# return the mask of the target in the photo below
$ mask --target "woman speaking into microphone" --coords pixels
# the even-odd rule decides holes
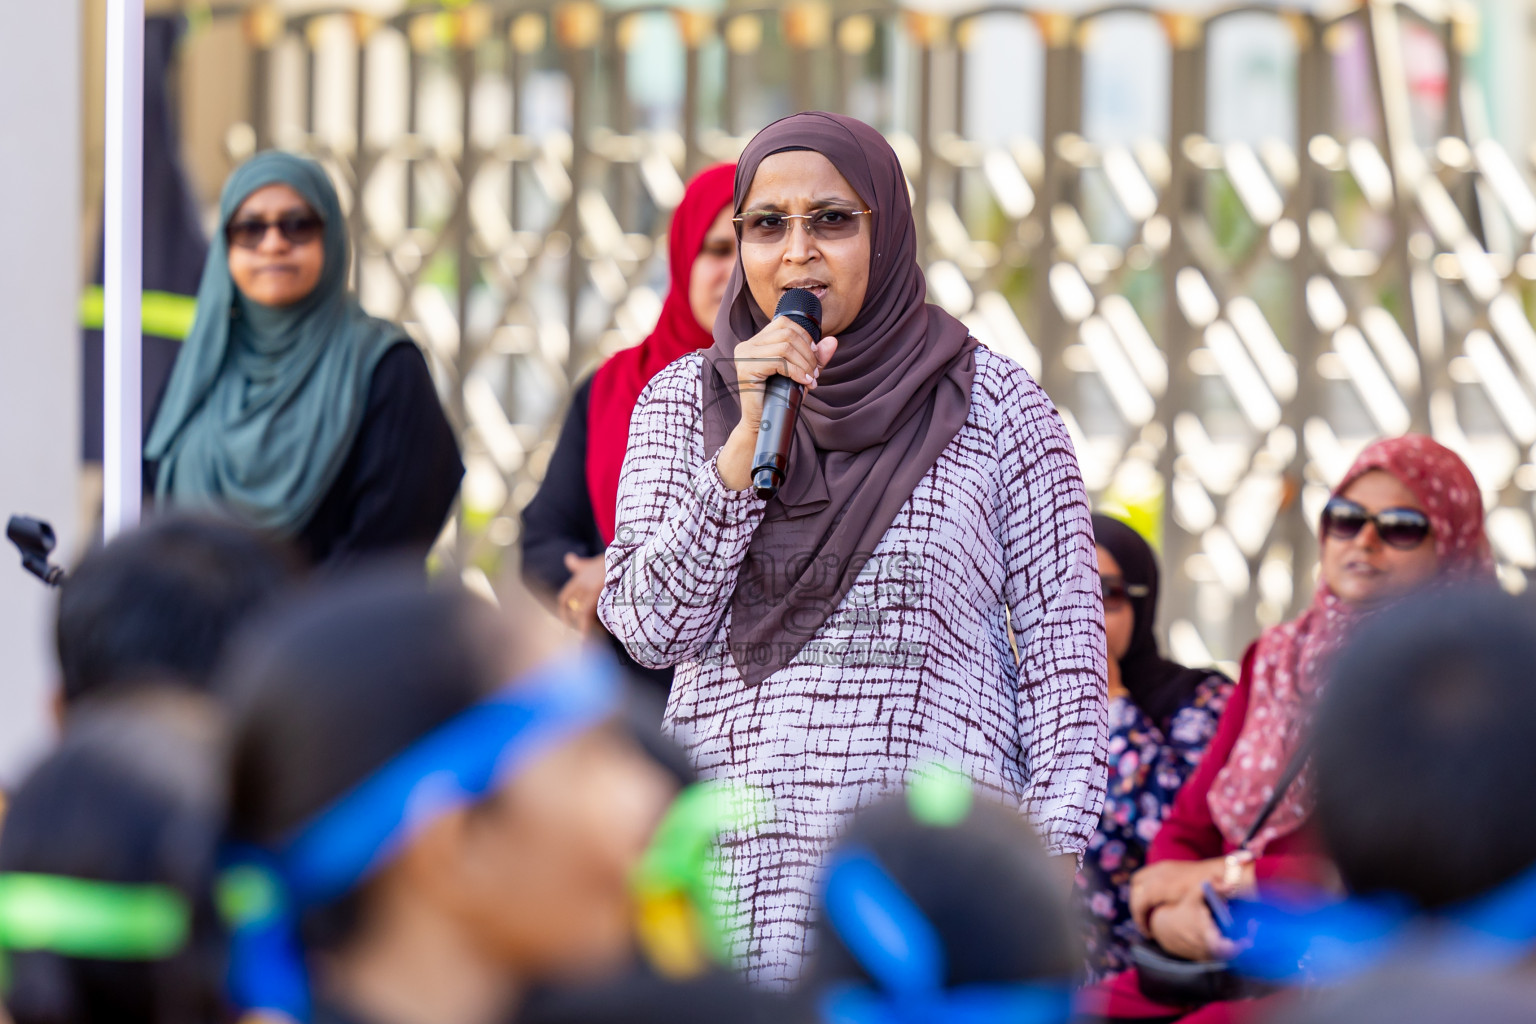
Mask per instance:
[[[1062,882],[1097,826],[1104,782],[1105,644],[1090,515],[1073,450],[1053,405],[1023,368],[977,344],[960,322],[928,303],[905,178],[894,152],[874,128],[838,114],[801,113],[772,124],[750,141],[738,164],[733,202],[740,254],[714,327],[714,346],[678,360],[654,377],[637,402],[621,481],[599,617],[642,664],[677,667],[666,720],[703,775],[757,786],[772,800],[773,822],[726,838],[722,848],[727,881],[751,918],[744,949],[751,977],[769,984],[796,979],[806,947],[813,892],[824,853],[846,813],[906,784],[913,770],[936,761],[962,771],[1031,820],[1051,853],[1067,859]],[[772,498],[760,499],[751,484],[765,382],[777,374],[804,387],[785,478]],[[821,340],[775,310],[789,289],[808,289],[821,303]]]

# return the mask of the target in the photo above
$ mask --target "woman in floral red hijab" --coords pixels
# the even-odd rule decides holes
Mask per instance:
[[[1370,583],[1381,578],[1381,570],[1365,566],[1351,574],[1350,546],[1325,535],[1323,575],[1310,608],[1295,620],[1262,633],[1253,651],[1253,691],[1248,719],[1230,760],[1216,777],[1208,800],[1213,819],[1230,843],[1240,842],[1299,744],[1299,729],[1315,697],[1320,678],[1319,664],[1335,651],[1356,624],[1397,593],[1393,586],[1362,593],[1360,574]],[[1410,435],[1373,444],[1359,457],[1333,495],[1338,499],[1369,474],[1386,474],[1411,493],[1429,520],[1432,545],[1420,544],[1421,557],[1432,554],[1433,578],[1437,584],[1493,578],[1493,563],[1484,528],[1481,498],[1476,484],[1461,458],[1425,436]],[[1292,787],[1254,841],[1260,846],[1297,829],[1310,812],[1310,791],[1304,779]],[[1338,564],[1330,573],[1329,560]]]
[[[586,633],[596,625],[596,599],[603,582],[603,551],[613,538],[618,481],[628,444],[629,422],[638,397],[652,377],[674,359],[713,343],[712,326],[736,259],[736,237],[730,218],[736,165],[727,163],[703,171],[692,180],[673,215],[668,233],[670,285],[657,325],[641,344],[613,355],[575,393],[541,489],[524,511],[521,542],[524,579],[533,590],[552,599],[557,613],[568,624]],[[671,670],[648,670],[637,665],[615,644],[620,657],[633,672],[664,684],[670,681]]]
[[[1494,564],[1485,530],[1481,493],[1460,457],[1425,436],[1409,435],[1372,444],[1360,455],[1331,496],[1321,519],[1320,580],[1310,607],[1295,620],[1266,630],[1244,656],[1241,676],[1205,759],[1181,792],[1149,852],[1149,865],[1132,880],[1132,908],[1141,929],[1171,953],[1191,959],[1209,959],[1225,952],[1200,895],[1203,882],[1234,893],[1270,877],[1326,882],[1332,875],[1307,824],[1313,806],[1306,771],[1287,786],[1264,825],[1247,844],[1245,838],[1295,758],[1329,658],[1364,619],[1379,614],[1409,590],[1494,580]],[[1110,1019],[1170,1018],[1179,1011],[1143,998],[1134,970],[1087,994],[1088,1008]],[[1241,1018],[1232,1004],[1213,1004],[1183,1019],[1209,1024]]]

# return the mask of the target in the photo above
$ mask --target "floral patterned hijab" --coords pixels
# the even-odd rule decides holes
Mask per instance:
[[[1246,719],[1232,754],[1215,778],[1208,800],[1213,819],[1227,841],[1235,845],[1243,840],[1297,750],[1323,678],[1322,667],[1367,613],[1349,606],[1320,581],[1311,606],[1298,618],[1265,631],[1257,642],[1252,665],[1252,690]],[[1432,587],[1494,579],[1494,563],[1486,533],[1480,492],[1469,469],[1457,455],[1424,435],[1409,435],[1374,443],[1361,454],[1333,492],[1336,497],[1367,472],[1384,469],[1410,489],[1429,518],[1439,570]],[[1312,811],[1311,788],[1304,772],[1293,784],[1249,847],[1259,853],[1271,841],[1296,830]]]

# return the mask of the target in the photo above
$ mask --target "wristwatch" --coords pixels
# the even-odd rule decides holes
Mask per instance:
[[[1255,861],[1255,856],[1250,850],[1240,849],[1225,855],[1222,882],[1223,888],[1228,894],[1244,887],[1247,880],[1247,870]]]

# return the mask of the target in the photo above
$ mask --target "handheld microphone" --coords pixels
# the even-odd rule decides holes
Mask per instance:
[[[785,479],[796,419],[804,394],[804,385],[780,374],[774,374],[766,383],[759,434],[753,459],[752,482],[755,495],[763,499],[771,498]],[[786,316],[808,332],[814,343],[821,340],[821,303],[815,294],[807,289],[795,288],[786,291],[777,304],[774,317]]]

